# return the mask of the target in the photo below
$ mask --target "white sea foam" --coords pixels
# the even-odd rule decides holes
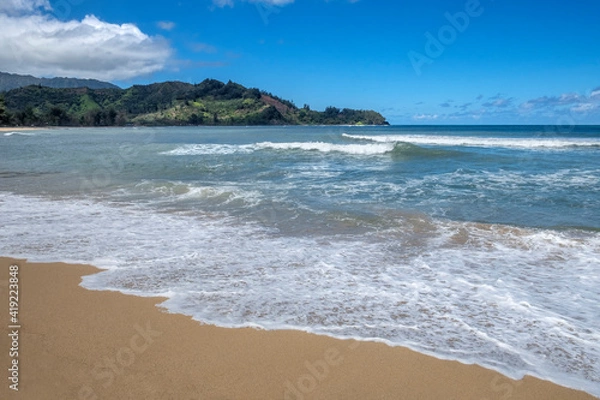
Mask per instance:
[[[251,153],[255,150],[255,146],[251,145],[242,145],[220,144],[187,144],[174,149],[160,154],[167,155],[181,156],[186,155],[226,155],[240,153]]]
[[[87,262],[111,269],[84,279],[84,286],[93,289],[113,289],[144,296],[167,295],[166,308],[184,313],[204,322],[227,326],[259,326],[270,329],[293,328],[337,336],[379,340],[447,358],[482,364],[515,377],[531,374],[600,395],[600,322],[597,317],[599,274],[600,234],[587,232],[562,232],[435,220],[423,216],[397,215],[390,228],[365,235],[287,237],[273,234],[259,226],[232,218],[157,212],[148,207],[109,206],[90,200],[47,200],[0,193],[0,254],[42,260],[65,260]]]
[[[242,145],[218,144],[190,144],[184,145],[172,150],[160,154],[177,156],[188,155],[217,155],[240,154],[248,154],[260,150],[291,150],[316,151],[325,153],[336,152],[354,155],[373,155],[384,154],[390,152],[394,149],[394,143],[360,144],[337,144],[322,142],[296,142],[286,143],[263,142],[259,143]]]
[[[177,199],[214,199],[219,198],[227,201],[239,198],[244,199],[249,201],[253,199],[255,200],[261,198],[261,194],[258,191],[244,190],[233,184],[229,185],[222,183],[218,186],[207,186],[196,183],[191,183],[179,181],[152,181],[146,180],[135,185],[134,193],[151,193],[155,199],[159,199],[164,196],[170,200]]]
[[[348,139],[368,141],[379,143],[391,143],[402,142],[420,145],[445,146],[497,147],[528,149],[558,149],[578,147],[600,147],[600,139],[566,138],[510,138],[463,136],[421,135],[354,135],[344,133],[342,136]]]
[[[220,209],[227,208],[247,209],[258,205],[264,200],[264,196],[258,191],[249,189],[245,190],[235,185],[222,182],[217,185],[204,185],[197,183],[161,180],[154,181],[145,180],[133,185],[123,187],[112,192],[111,197],[118,202],[151,204],[157,207],[164,207],[168,209],[185,209],[194,210],[200,207],[207,207],[216,212]]]
[[[35,136],[35,133],[31,131],[8,131],[10,132],[5,132],[3,136],[5,137],[18,136]]]
[[[322,142],[303,142],[281,143],[263,142],[256,145],[259,148],[265,149],[286,150],[293,150],[316,151],[327,153],[334,152],[356,155],[371,155],[384,154],[390,152],[394,149],[394,143],[360,144],[338,144]]]

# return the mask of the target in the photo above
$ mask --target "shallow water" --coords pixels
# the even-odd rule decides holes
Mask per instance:
[[[34,259],[87,262],[109,269],[83,280],[87,288],[117,290],[144,296],[167,296],[166,308],[220,326],[258,326],[270,329],[291,328],[337,336],[383,341],[442,357],[481,364],[516,378],[527,373],[600,396],[600,320],[597,306],[600,300],[600,128],[584,126],[563,134],[541,127],[256,127],[248,128],[170,128],[62,129],[0,136],[0,254]]]

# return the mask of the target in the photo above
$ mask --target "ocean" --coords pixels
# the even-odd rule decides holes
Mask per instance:
[[[343,338],[353,338],[404,346],[437,357],[482,365],[517,379],[528,374],[600,396],[600,127],[478,126],[313,127],[189,127],[77,129],[73,128],[0,133],[0,255],[40,261],[86,262],[107,270],[84,278],[82,286],[94,290],[112,290],[143,296],[164,296],[167,310],[188,315],[202,322],[227,327],[257,327],[267,329],[294,329]]]

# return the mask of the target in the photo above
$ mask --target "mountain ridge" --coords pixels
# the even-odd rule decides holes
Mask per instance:
[[[88,87],[91,89],[103,89],[110,88],[114,89],[119,87],[111,83],[92,79],[83,79],[62,77],[48,78],[40,78],[29,75],[23,75],[4,72],[0,72],[0,92],[5,92],[10,90],[33,85],[39,85],[54,88],[69,88]]]
[[[177,125],[387,125],[385,118],[377,112],[370,110],[341,109],[331,106],[322,111],[312,110],[307,104],[300,109],[292,102],[256,88],[248,88],[231,81],[226,83],[213,79],[206,79],[199,84],[171,81],[146,85],[135,85],[127,89],[115,88],[92,89],[87,87],[69,88],[52,88],[41,85],[32,85],[11,90],[0,94],[0,125],[11,126],[113,126],[136,125],[156,126]]]

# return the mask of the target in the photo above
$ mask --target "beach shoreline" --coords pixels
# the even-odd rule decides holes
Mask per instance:
[[[528,376],[518,382],[479,366],[441,360],[400,347],[391,347],[382,343],[342,340],[296,331],[266,331],[249,328],[233,329],[201,324],[184,315],[170,314],[156,305],[165,299],[136,297],[115,292],[86,290],[79,285],[83,276],[96,273],[100,270],[92,266],[57,263],[29,263],[24,260],[0,258],[0,291],[4,300],[0,313],[4,331],[1,342],[3,371],[6,376],[13,359],[18,359],[18,392],[9,388],[10,376],[5,377],[0,397],[10,399],[66,398],[73,399],[117,399],[134,398],[157,399],[328,399],[418,398],[423,399],[457,398],[464,399],[594,399],[591,395]],[[10,275],[10,265],[16,273],[18,292],[17,312],[18,324],[10,325],[9,304],[9,288],[14,290],[15,274]],[[9,349],[17,343],[18,357],[11,357]],[[8,335],[18,330],[17,341]]]
[[[48,129],[47,128],[33,127],[0,127],[0,132],[9,132],[28,131],[32,131],[44,129]]]

